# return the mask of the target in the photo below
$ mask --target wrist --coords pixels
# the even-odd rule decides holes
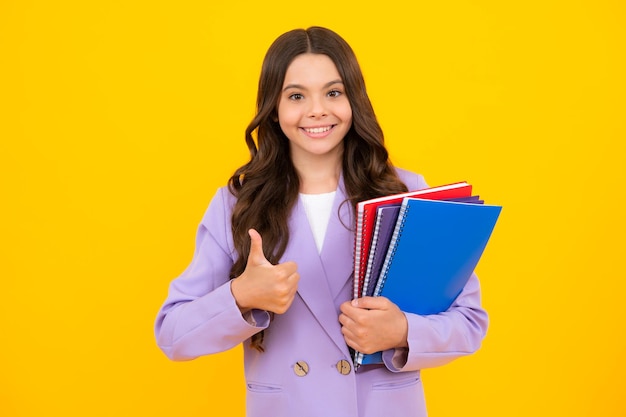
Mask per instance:
[[[231,280],[230,285],[231,293],[237,306],[242,313],[246,313],[252,309],[247,305],[246,298],[242,290],[240,277]]]
[[[409,347],[408,342],[408,320],[405,314],[403,312],[402,314],[402,322],[400,336],[398,343],[396,347],[397,348],[407,348]]]

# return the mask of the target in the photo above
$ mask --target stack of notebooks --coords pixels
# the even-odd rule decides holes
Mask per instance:
[[[465,181],[441,186],[367,200],[357,204],[357,217],[354,264],[354,298],[365,296],[386,296],[403,311],[423,315],[436,314],[446,311],[460,293],[472,274],[486,246],[501,211],[501,206],[487,205],[477,196],[472,196],[472,186]],[[383,363],[381,351],[367,356],[355,351],[353,360],[356,365]]]

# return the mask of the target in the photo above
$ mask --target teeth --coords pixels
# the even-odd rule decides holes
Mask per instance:
[[[332,128],[329,126],[325,127],[317,128],[311,128],[305,129],[307,132],[312,133],[321,133],[329,131]]]

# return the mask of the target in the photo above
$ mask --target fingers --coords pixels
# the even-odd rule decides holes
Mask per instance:
[[[288,261],[281,264],[277,265],[282,272],[283,276],[287,278],[295,278],[297,282],[299,278],[299,276],[297,273],[297,265],[296,263],[292,261]]]
[[[271,307],[267,309],[277,314],[282,314],[286,312],[295,298],[297,290],[297,283],[299,279],[299,274],[296,272],[290,274],[284,282],[278,284],[273,295]]]
[[[369,336],[370,328],[364,323],[357,323],[354,318],[342,313],[339,317],[339,321],[341,325],[341,331],[347,345],[356,350],[363,353],[370,353],[375,352],[368,346],[369,342]]]
[[[248,233],[250,237],[251,241],[251,245],[248,260],[248,265],[260,265],[271,264],[266,258],[263,252],[262,239],[261,235],[254,229],[249,229]]]
[[[390,348],[407,346],[408,325],[406,317],[394,303],[384,297],[364,297],[343,303],[340,308],[339,322],[342,326],[342,333],[347,344],[351,347],[364,353],[369,353]]]

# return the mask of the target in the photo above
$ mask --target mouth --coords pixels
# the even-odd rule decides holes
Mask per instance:
[[[329,125],[327,126],[316,127],[306,128],[301,128],[303,131],[309,135],[323,135],[332,130],[335,125]]]

